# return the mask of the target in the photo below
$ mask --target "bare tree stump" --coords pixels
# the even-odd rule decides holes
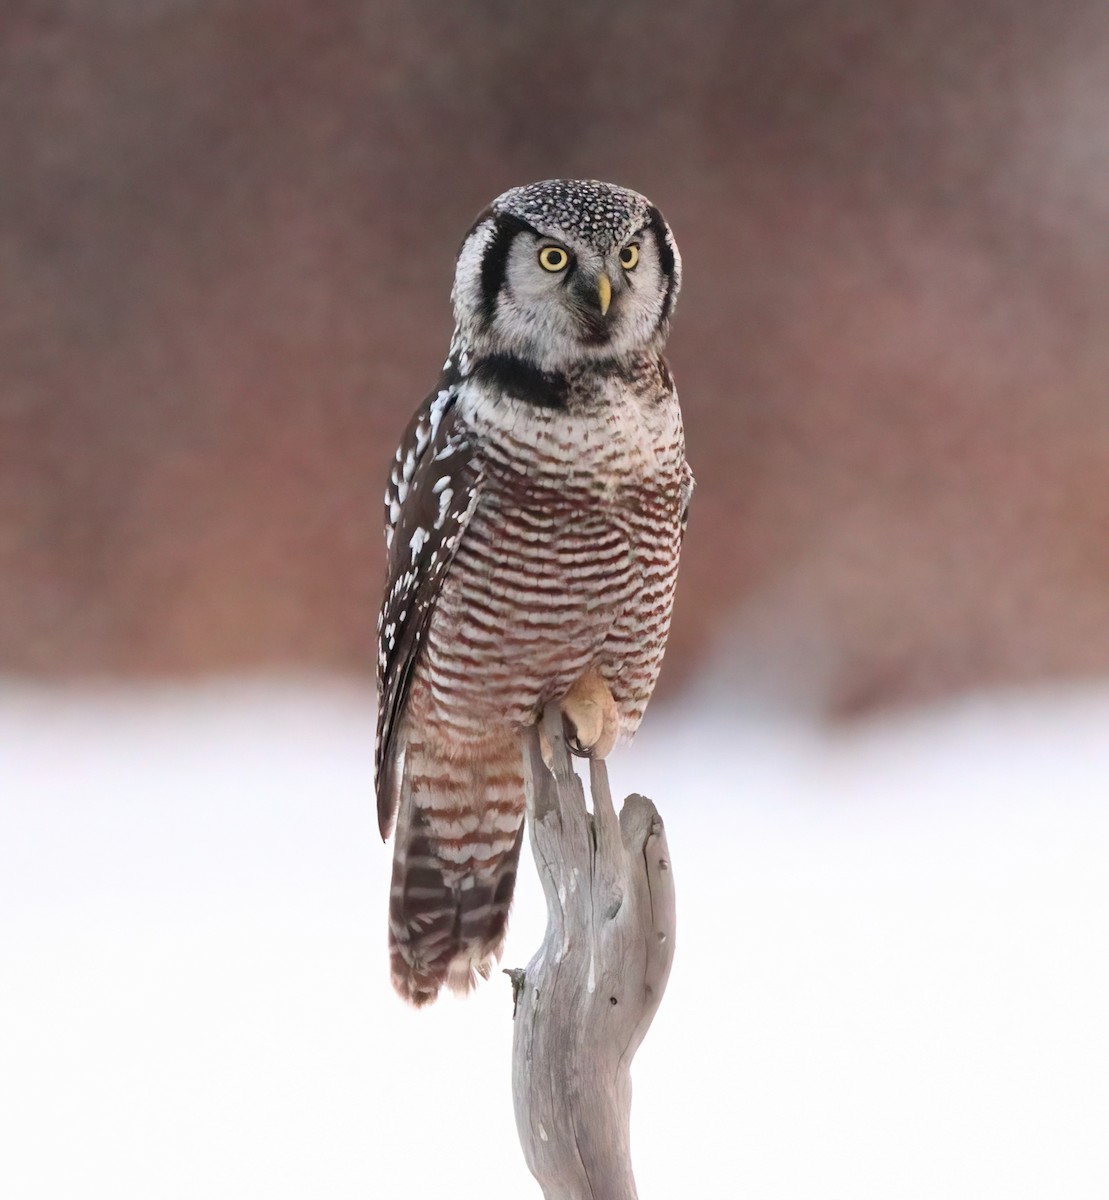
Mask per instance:
[[[547,706],[542,728],[552,750],[553,770],[544,765],[537,728],[527,732],[525,748],[526,795],[531,842],[549,908],[545,940],[526,970],[511,971],[516,999],[513,1059],[514,1103],[518,1130],[527,1163],[548,1200],[635,1200],[637,1195],[630,1157],[631,1062],[661,1001],[672,962],[675,927],[674,891],[663,824],[652,801],[636,794],[628,797],[617,819],[603,760],[589,762],[594,815],[587,813],[582,786],[571,768],[558,705]]]

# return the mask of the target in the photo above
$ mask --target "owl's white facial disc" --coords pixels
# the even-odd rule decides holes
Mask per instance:
[[[499,198],[471,231],[460,253],[453,296],[460,332],[475,355],[512,355],[544,371],[561,371],[591,360],[611,359],[662,347],[680,280],[680,259],[661,213],[635,192],[589,181],[553,181],[516,189]]]

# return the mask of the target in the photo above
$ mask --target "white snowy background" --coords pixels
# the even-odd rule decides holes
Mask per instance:
[[[655,797],[667,822],[679,902],[678,950],[668,994],[635,1066],[634,1152],[642,1200],[684,1197],[1072,1200],[1109,1197],[1109,688],[978,697],[835,730],[754,714],[705,692],[679,707],[653,709],[636,744],[612,760],[613,793],[641,790]],[[0,1198],[130,1198],[538,1197],[518,1151],[509,1093],[510,995],[502,976],[470,998],[414,1014],[396,1001],[387,982],[383,921],[390,853],[376,836],[372,787],[373,697],[336,683],[252,682],[180,690],[52,691],[10,683],[0,688]],[[540,940],[544,913],[531,864],[525,867],[504,964],[523,965]]]

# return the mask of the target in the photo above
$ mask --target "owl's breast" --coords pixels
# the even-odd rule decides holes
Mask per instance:
[[[509,418],[474,432],[473,450],[480,461],[480,497],[439,595],[419,680],[433,722],[477,735],[489,721],[527,722],[546,699],[563,693],[587,667],[598,665],[618,676],[622,658],[640,656],[629,709],[646,703],[665,641],[680,539],[684,453],[675,400],[673,413],[638,414],[634,421],[608,407],[582,414],[501,413]]]
[[[677,395],[656,376],[649,387],[633,375],[592,376],[588,376],[588,385],[570,389],[565,407],[544,407],[504,394],[464,386],[460,396],[460,415],[473,432],[475,448],[491,471],[501,477],[521,476],[520,486],[559,487],[605,496],[622,487],[663,485],[680,476],[684,459],[684,434]]]

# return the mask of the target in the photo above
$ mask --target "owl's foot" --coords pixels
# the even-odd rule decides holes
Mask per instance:
[[[568,748],[577,756],[605,759],[614,748],[619,732],[619,712],[607,682],[596,670],[589,670],[578,680],[560,702]]]

